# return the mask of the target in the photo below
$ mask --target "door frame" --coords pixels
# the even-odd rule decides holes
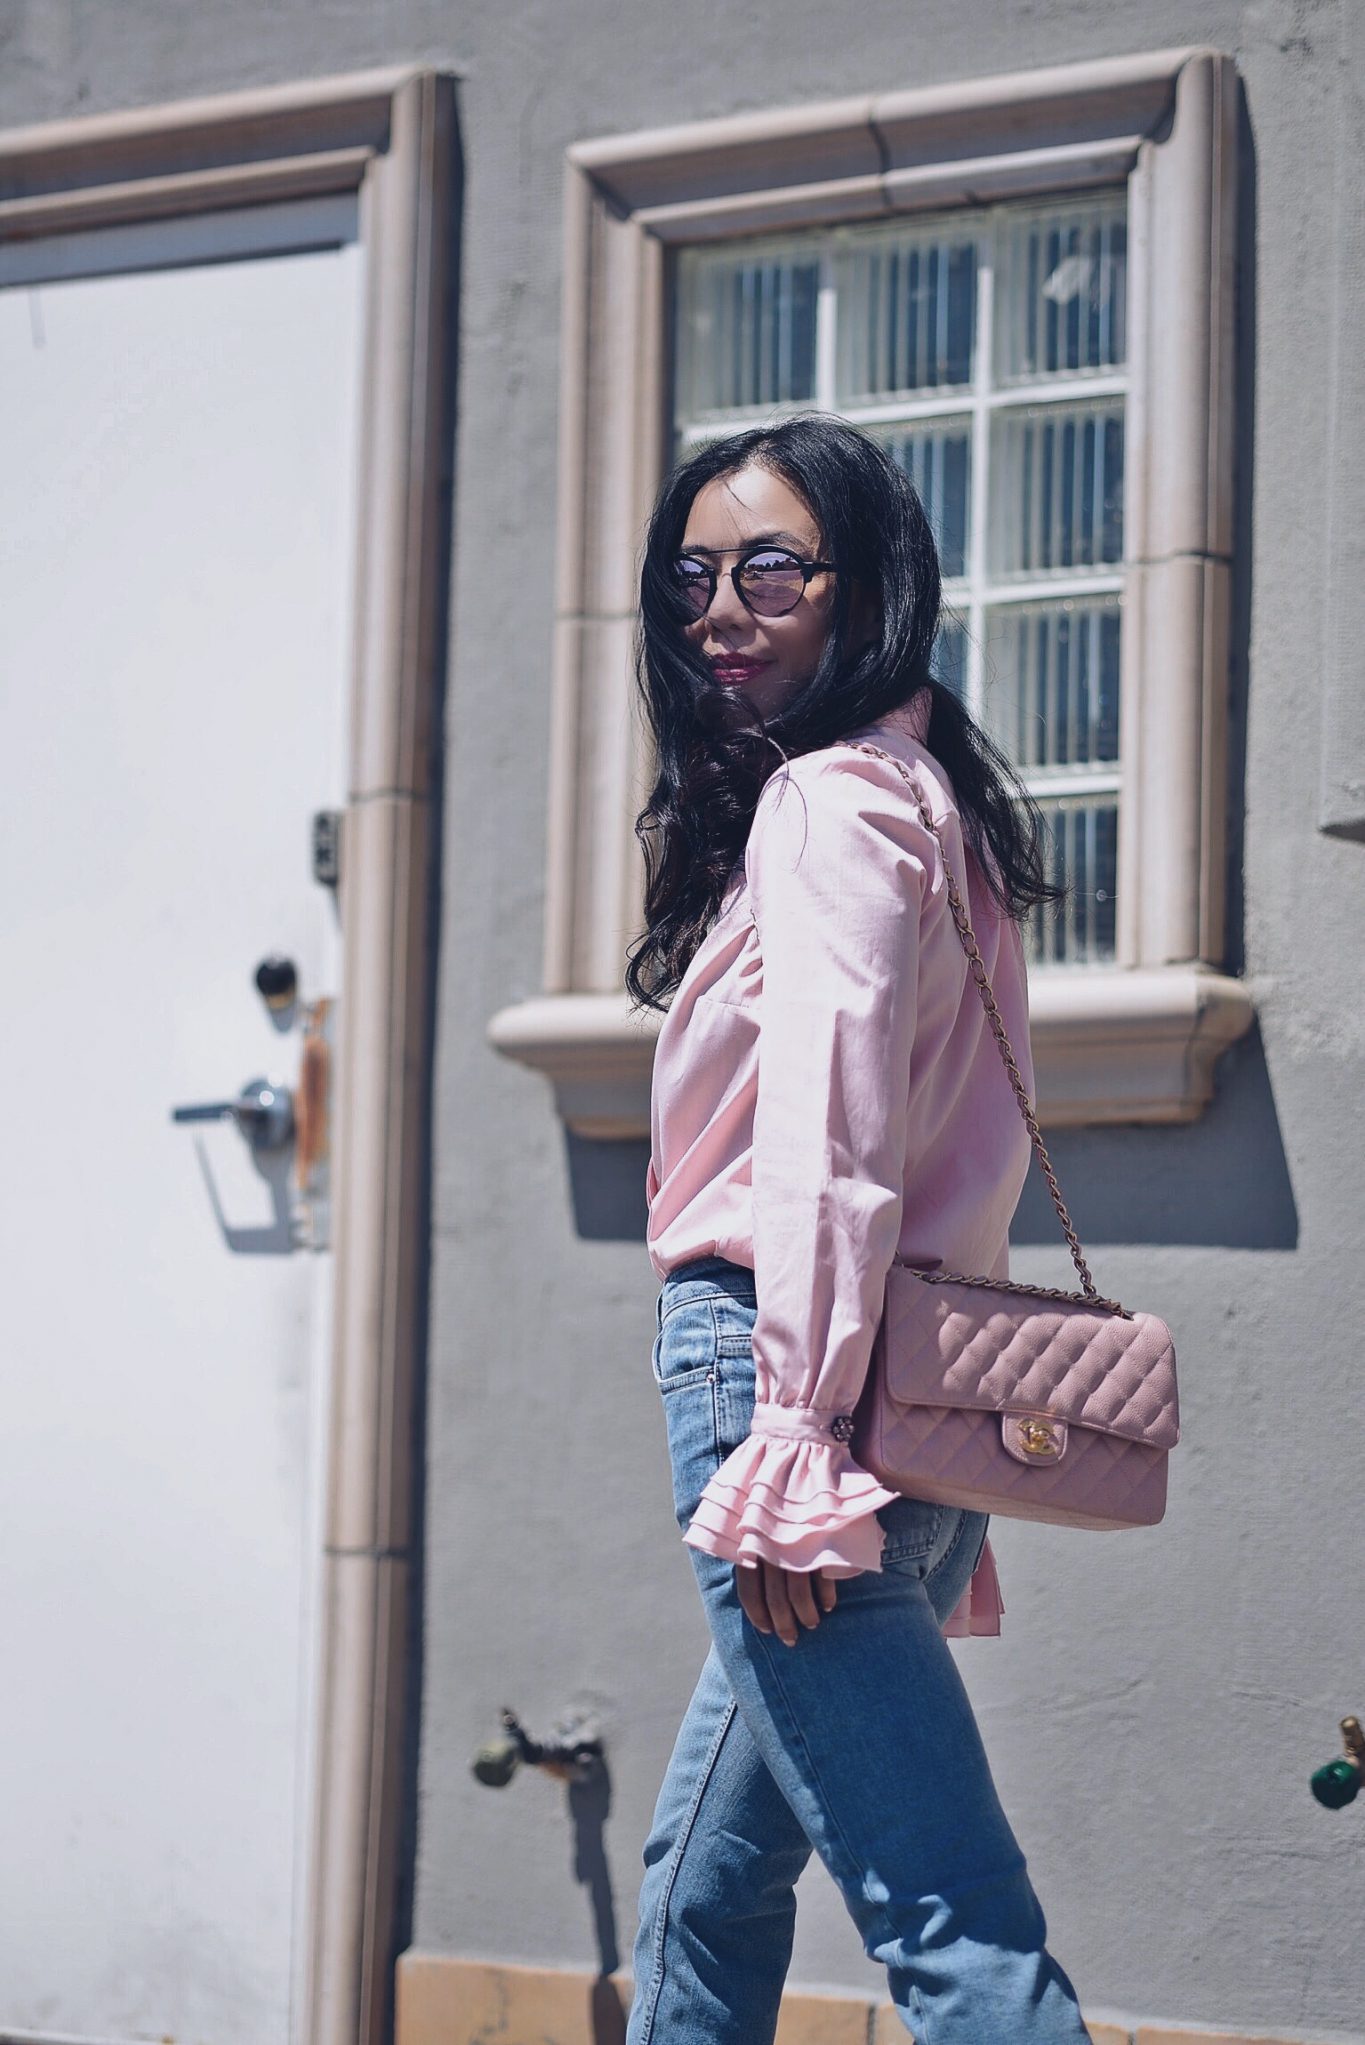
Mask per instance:
[[[304,1886],[305,1989],[297,2045],[383,2045],[391,2017],[404,1818],[413,1586],[417,1580],[414,1462],[428,1254],[431,1011],[442,690],[446,645],[460,175],[454,75],[406,66],[0,132],[0,244],[326,196],[357,199],[363,263],[363,348],[347,787],[339,891],[343,943],[332,1193],[335,1309],[326,1430],[312,1782]]]

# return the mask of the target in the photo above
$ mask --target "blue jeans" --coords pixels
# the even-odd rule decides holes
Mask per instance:
[[[677,1737],[646,1842],[627,2045],[771,2045],[794,1936],[797,1880],[814,1848],[838,1885],[870,1959],[885,1967],[893,2007],[918,2045],[1077,2045],[1089,2039],[1070,1980],[1045,1948],[1046,1922],[996,1791],[968,1698],[940,1626],[967,1584],[986,1534],[986,1516],[901,1497],[878,1513],[886,1532],[882,1568],[839,1581],[836,1607],[789,1647],[752,1627],[739,1606],[733,1565],[688,1547],[713,1641]],[[705,1482],[748,1432],[754,1396],[754,1273],[713,1256],[670,1272],[659,1295],[653,1363],[665,1414],[678,1526],[686,1528]]]

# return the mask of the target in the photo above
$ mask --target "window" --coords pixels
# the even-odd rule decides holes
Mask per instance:
[[[1190,1120],[1210,1101],[1216,1057],[1253,1019],[1247,987],[1222,971],[1226,659],[1232,538],[1232,411],[1237,79],[1231,58],[1191,49],[791,109],[577,144],[568,154],[563,318],[558,601],[547,862],[545,994],[492,1018],[492,1043],[553,1080],[561,1114],[581,1134],[645,1134],[654,1026],[630,1014],[620,977],[639,919],[641,868],[631,826],[653,777],[633,703],[630,657],[637,545],[661,474],[679,448],[741,422],[813,405],[837,411],[880,435],[920,488],[939,537],[950,605],[937,654],[941,671],[1001,739],[1043,807],[1072,902],[1033,919],[1032,1031],[1040,1115],[1046,1123]]]
[[[1125,411],[1127,391],[1127,206],[1122,190],[1049,204],[958,210],[907,223],[855,227],[681,252],[674,280],[674,451],[678,454],[718,433],[812,406],[841,415],[879,438],[917,486],[936,534],[944,577],[945,621],[936,652],[938,675],[958,690],[1019,766],[1048,819],[1053,871],[1072,891],[1061,915],[1036,911],[1028,931],[1034,963],[1095,965],[1115,958],[1120,767],[1119,718]]]

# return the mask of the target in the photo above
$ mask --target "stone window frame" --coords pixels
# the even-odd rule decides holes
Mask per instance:
[[[655,1014],[632,1015],[622,981],[627,944],[638,930],[643,868],[632,824],[648,793],[649,760],[630,675],[635,583],[643,525],[667,459],[667,257],[670,249],[720,238],[1126,184],[1129,202],[1130,377],[1124,515],[1127,574],[1121,693],[1120,930],[1115,964],[1032,972],[1032,1033],[1041,1120],[1055,1126],[1195,1120],[1210,1102],[1217,1056],[1251,1026],[1255,1009],[1247,983],[1224,972],[1228,653],[1232,572],[1238,89],[1235,61],[1214,49],[1188,48],[792,108],[580,142],[568,150],[565,189],[556,610],[551,714],[543,993],[491,1018],[491,1044],[552,1080],[559,1114],[582,1137],[647,1137]]]

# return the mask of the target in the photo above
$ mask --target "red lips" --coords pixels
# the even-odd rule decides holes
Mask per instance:
[[[771,662],[751,660],[736,656],[713,657],[710,663],[714,679],[723,685],[735,686],[749,680],[766,669]]]

